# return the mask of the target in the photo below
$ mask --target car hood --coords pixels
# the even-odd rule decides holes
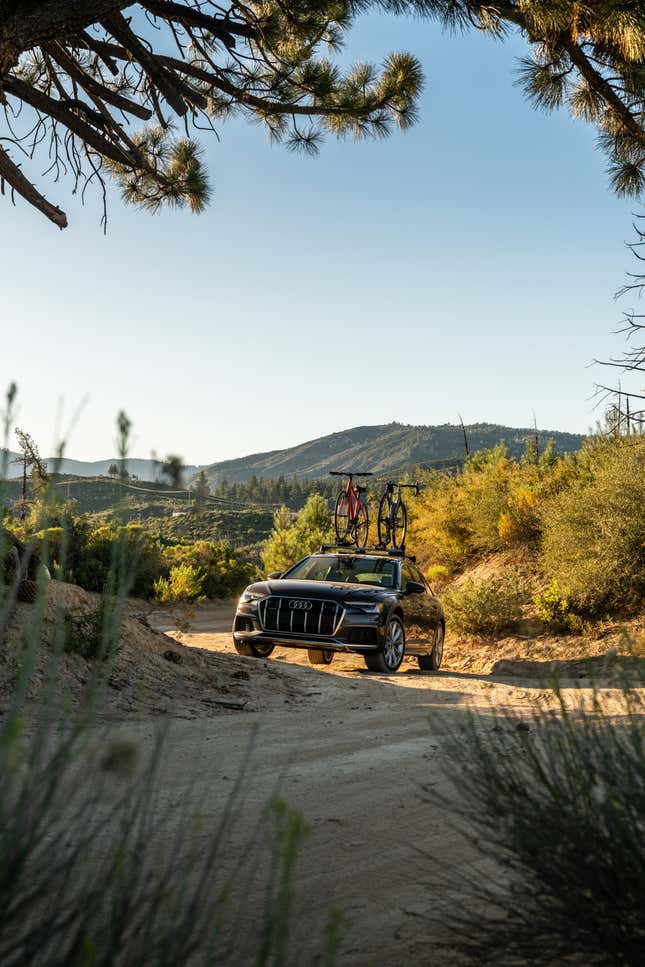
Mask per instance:
[[[369,602],[382,600],[389,594],[396,593],[391,589],[355,584],[315,581],[281,580],[258,582],[247,589],[259,594],[290,596],[298,598],[334,600],[340,602],[348,600]]]

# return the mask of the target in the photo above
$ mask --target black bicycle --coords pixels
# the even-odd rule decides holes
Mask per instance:
[[[413,489],[418,497],[420,490],[420,483],[409,484],[393,481],[387,481],[386,487],[379,504],[378,519],[377,523],[379,546],[386,548],[390,545],[395,548],[400,548],[404,547],[407,530],[407,509],[402,497],[402,488]]]

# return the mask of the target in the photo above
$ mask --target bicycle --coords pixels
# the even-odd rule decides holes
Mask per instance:
[[[370,472],[359,473],[351,471],[330,471],[331,476],[345,476],[349,478],[346,485],[339,493],[336,500],[334,515],[334,522],[336,537],[340,544],[354,544],[361,549],[366,546],[370,527],[369,510],[363,495],[367,488],[353,484],[353,478],[360,477],[373,476]]]
[[[384,492],[380,500],[377,523],[379,546],[384,548],[391,544],[395,548],[403,548],[407,531],[407,509],[402,497],[401,491],[405,488],[414,490],[417,497],[420,491],[420,484],[417,482],[413,484],[405,484],[400,482],[388,481]],[[393,498],[396,487],[396,499]]]

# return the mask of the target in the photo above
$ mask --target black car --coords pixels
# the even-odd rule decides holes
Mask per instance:
[[[243,655],[267,658],[276,646],[307,649],[312,664],[330,663],[336,651],[361,653],[369,670],[385,673],[396,672],[406,655],[415,656],[422,670],[438,670],[442,660],[445,625],[443,609],[411,557],[384,552],[323,551],[302,560],[284,573],[272,573],[267,580],[250,585],[240,597],[233,625],[233,639],[236,650]]]

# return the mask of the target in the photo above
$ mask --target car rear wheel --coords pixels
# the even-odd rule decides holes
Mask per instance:
[[[418,665],[421,670],[437,671],[440,667],[443,655],[443,651],[445,634],[444,624],[440,624],[436,630],[434,644],[430,655],[418,656]]]
[[[364,659],[368,670],[387,674],[396,672],[402,663],[405,653],[405,633],[402,621],[398,616],[393,616],[388,623],[385,634],[385,639],[382,650],[378,653],[365,655]]]
[[[238,654],[249,657],[262,658],[268,658],[276,647],[272,644],[256,644],[245,642],[246,643],[239,642],[234,639],[234,646]]]
[[[319,664],[329,665],[332,663],[334,656],[334,650],[308,649],[308,656],[309,662],[313,665],[321,665]]]

